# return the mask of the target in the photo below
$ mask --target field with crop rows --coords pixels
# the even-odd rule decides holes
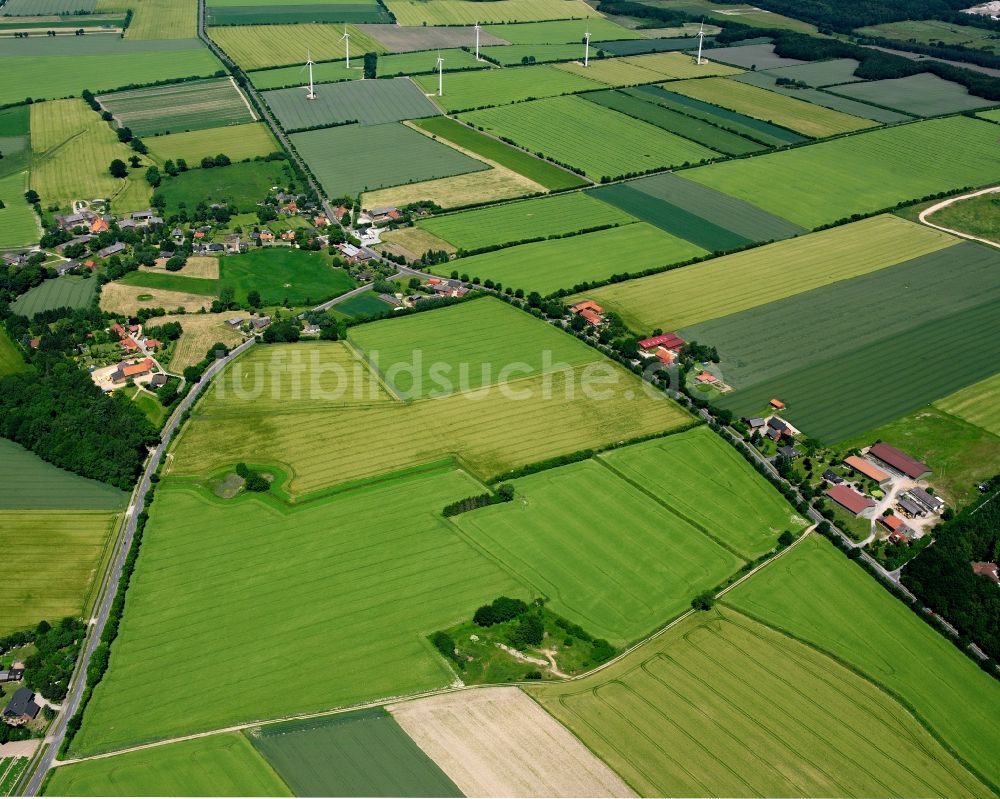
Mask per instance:
[[[714,158],[718,155],[705,147],[649,124],[575,97],[557,97],[514,105],[508,108],[494,108],[463,114],[463,121],[484,128],[491,133],[511,139],[520,146],[580,169],[591,179],[612,178],[626,174],[692,163]],[[575,119],[574,126],[565,126],[560,120]],[[614,148],[606,147],[607,140],[617,142]],[[591,135],[596,129],[602,132],[601,138]]]
[[[335,311],[351,316],[364,316],[384,313],[392,307],[383,301],[373,292],[364,292],[353,296],[335,306]]]
[[[8,571],[0,601],[0,635],[16,630],[32,627],[43,619],[54,621],[68,615],[78,615],[83,609],[84,600],[93,584],[117,515],[107,510],[33,510],[0,510],[0,529],[4,530],[3,551],[4,563]]]
[[[583,57],[583,44],[531,44],[494,46],[481,48],[482,56],[505,66],[514,66],[526,63],[525,59],[533,59],[532,63],[539,63],[561,61]]]
[[[220,257],[220,288],[233,288],[237,302],[245,302],[248,292],[255,289],[259,292],[264,305],[288,303],[294,305],[311,305],[324,301],[355,287],[356,283],[344,270],[332,267],[327,255],[300,249],[274,247],[257,249],[245,254]]]
[[[140,4],[129,4],[119,0],[97,0],[97,11],[115,11],[130,7],[133,12],[132,20],[125,33],[125,40],[195,39],[197,35],[197,0],[145,0]]]
[[[935,406],[944,411],[967,421],[995,435],[1000,436],[1000,373],[935,402]]]
[[[791,374],[779,376],[727,396],[717,404],[740,414],[754,413],[766,406],[771,397],[780,397],[788,406],[788,415],[795,425],[811,436],[831,443],[852,437],[995,374],[1000,360],[1000,337],[983,335],[983,331],[1000,323],[1000,300],[993,300],[937,319],[921,320],[906,336],[879,340],[836,355]],[[885,362],[907,357],[906,353],[937,347],[962,353],[962,357],[935,364],[934,381],[922,380],[920,374],[896,373],[892,381],[873,381],[872,377]]]
[[[221,153],[226,155],[234,162],[268,155],[280,149],[267,125],[261,121],[223,128],[215,128],[158,136],[146,140],[150,153],[161,161],[183,159],[190,165],[195,165],[204,157],[213,157]],[[252,168],[260,169],[260,165],[256,164]]]
[[[434,51],[473,46],[475,42],[474,30],[466,26],[450,26],[436,27],[432,26],[404,27],[394,24],[360,25],[363,31],[377,40],[392,54],[422,51]],[[496,37],[480,29],[480,46],[503,44],[505,40]]]
[[[87,761],[57,768],[46,785],[45,794],[59,796],[125,796],[132,795],[167,796],[292,796],[291,791],[240,733],[226,733],[130,752],[110,758]]]
[[[782,126],[811,137],[818,138],[855,131],[875,126],[872,121],[855,117],[740,82],[718,78],[708,78],[672,83],[669,87],[671,91]]]
[[[849,97],[925,117],[948,114],[994,106],[996,102],[970,94],[966,87],[939,77],[931,73],[920,73],[903,78],[864,82],[834,87],[830,91]]]
[[[0,197],[5,207],[0,209],[0,248],[11,248],[28,246],[37,242],[41,234],[41,228],[33,207],[25,201],[24,194],[28,187],[28,175],[25,171],[0,177]]]
[[[460,455],[463,464],[483,478],[497,477],[515,468],[559,455],[674,429],[689,424],[691,417],[671,402],[645,392],[630,373],[605,361],[598,371],[593,364],[524,378],[508,386],[403,404],[394,401],[371,374],[355,365],[359,361],[341,344],[315,344],[250,353],[227,370],[217,389],[198,405],[177,446],[171,470],[179,475],[200,475],[242,460],[278,464],[289,474],[287,489],[295,495]],[[406,436],[372,437],[373,429],[406,429]],[[272,358],[286,358],[290,368],[271,372]],[[304,368],[297,390],[289,369]],[[598,392],[585,389],[595,377],[602,381]]]
[[[434,312],[380,321],[349,329],[349,341],[363,352],[365,358],[374,370],[383,376],[391,391],[406,398],[424,398],[475,389],[552,371],[555,363],[575,367],[602,361],[603,357],[596,350],[546,325],[540,325],[535,318],[499,300],[485,298]],[[415,369],[393,376],[401,365],[412,364]],[[517,370],[505,375],[502,370],[510,364],[517,364]],[[436,378],[451,384],[447,389],[435,383]]]
[[[524,22],[597,17],[598,13],[581,0],[493,0],[487,9],[474,0],[436,0],[433,4],[418,0],[387,0],[385,4],[396,18],[398,24],[403,26],[440,25],[472,25],[478,23]]]
[[[385,48],[354,25],[340,25],[317,23],[305,23],[294,25],[254,25],[210,28],[209,32],[212,39],[244,70],[248,70],[302,63],[301,54],[308,51],[314,60],[331,60],[344,58],[345,50],[342,35],[345,29],[349,34],[352,51],[360,56],[366,52],[384,53]]]
[[[581,191],[544,198],[528,200],[420,220],[417,226],[449,242],[459,249],[469,250],[535,238],[563,235],[600,226],[628,224],[636,220],[631,215],[596,200]]]
[[[777,537],[786,529],[796,532],[804,528],[805,520],[795,514],[778,492],[752,469],[735,450],[705,427],[602,454],[599,458],[616,472],[643,488],[683,518],[690,520],[726,547],[749,560],[768,551],[776,545]]]
[[[856,59],[844,58],[823,61],[807,62],[799,65],[780,67],[767,70],[765,74],[776,77],[784,77],[794,81],[799,81],[816,88],[838,84],[856,82],[862,80],[854,75],[860,63]]]
[[[28,765],[29,759],[25,757],[11,757],[7,758],[0,758],[0,796],[7,796],[12,795],[16,782],[24,772]]]
[[[0,438],[0,481],[7,488],[0,498],[0,509],[97,510],[118,510],[124,508],[127,501],[127,495],[120,490],[101,482],[85,478],[52,465],[10,440]]]
[[[120,125],[129,127],[135,135],[145,137],[149,135],[226,126],[255,121],[256,116],[229,77],[203,81],[198,81],[139,89],[98,96],[97,101],[114,116]]]
[[[376,126],[352,125],[293,134],[291,140],[329,196],[350,196],[364,191],[488,169],[487,165],[433,140],[399,123],[388,123]],[[346,159],[340,155],[344,152],[352,152],[352,158]]]
[[[716,60],[748,69],[767,70],[781,67],[801,65],[807,62],[792,58],[787,58],[777,55],[773,43],[762,43],[719,48],[710,48],[703,51],[703,56],[711,61]]]
[[[545,187],[511,170],[497,164],[487,164],[488,169],[363,192],[361,205],[366,208],[397,207],[413,203],[422,203],[429,200],[444,208],[457,208],[544,193]]]
[[[592,34],[592,42],[606,40],[643,39],[641,34],[601,17],[595,17],[587,20],[565,20],[531,23],[520,23],[484,26],[483,31],[508,42],[517,45],[567,43],[579,43],[583,41],[584,33],[588,31]]]
[[[28,16],[66,14],[82,11],[93,11],[97,0],[9,0],[2,8],[2,15],[7,16]]]
[[[1000,299],[1000,253],[977,244],[966,242],[866,274],[837,282],[755,308],[681,329],[684,339],[711,343],[722,355],[721,365],[727,383],[742,388],[790,373],[859,346],[895,337],[906,339],[910,330],[930,320],[971,308],[991,299]],[[860,307],[880,308],[878,313],[858,314],[854,311]],[[802,329],[823,330],[820,336],[802,336]]]
[[[675,513],[598,462],[591,460],[547,471],[515,481],[515,501],[460,514],[452,519],[469,539],[549,598],[548,608],[584,627],[589,633],[621,646],[641,637],[685,610],[696,593],[714,587],[742,565],[742,560],[713,541],[686,518]],[[655,489],[661,481],[674,481],[677,475],[654,464],[646,485]]]
[[[571,237],[528,244],[473,256],[459,261],[429,267],[437,273],[447,275],[455,268],[472,277],[489,278],[504,285],[547,295],[564,288],[572,288],[585,282],[601,280],[625,271],[641,272],[645,269],[678,263],[707,253],[704,249],[671,235],[649,224],[639,223]]]
[[[154,501],[109,671],[96,690],[74,750],[86,752],[244,721],[320,709],[443,686],[452,679],[442,660],[427,646],[424,636],[468,616],[478,605],[500,594],[528,596],[516,580],[462,541],[439,517],[442,506],[483,489],[462,472],[441,470],[342,493],[293,508],[248,496],[228,501],[172,481],[161,484]],[[302,668],[283,670],[280,692],[260,676],[288,659],[283,644],[293,637]],[[161,663],[185,658],[191,650],[199,653],[185,668],[164,672]],[[160,690],[150,695],[148,680],[155,680]],[[184,689],[194,682],[204,689],[198,693]],[[204,529],[213,529],[211,544],[206,544]]]
[[[175,273],[167,272],[132,271],[117,282],[122,285],[141,287],[169,291],[213,296],[217,294],[217,281],[194,277],[190,277]]]
[[[1000,704],[1000,684],[989,678],[947,640],[822,539],[812,536],[788,554],[787,558],[737,588],[724,601],[835,656],[902,698],[938,736],[996,785],[1000,780],[1000,765],[994,756],[1000,743],[1000,730],[990,709]]]
[[[656,104],[650,94],[635,90],[616,91],[607,90],[582,94],[582,98],[647,122],[696,142],[715,151],[729,155],[743,155],[764,150],[765,146],[720,128],[709,123]]]
[[[433,98],[446,112],[509,104],[532,98],[540,98],[600,88],[597,82],[568,73],[547,64],[514,69],[493,69],[447,74],[443,79],[443,96]],[[424,75],[413,78],[424,91],[437,93],[438,75]],[[505,109],[505,114],[515,109]]]
[[[65,206],[80,198],[109,197],[113,208],[117,213],[149,208],[151,189],[143,177],[144,170],[132,173],[125,179],[113,178],[107,168],[113,159],[127,160],[133,152],[129,146],[120,142],[109,126],[81,100],[69,99],[31,105],[31,145],[33,156],[30,185],[40,195],[43,203]]]
[[[438,115],[438,110],[407,77],[387,80],[367,81],[355,81],[318,85],[315,89],[316,98],[310,101],[301,87],[266,92],[263,96],[285,130],[295,130],[355,121],[365,125],[395,122],[405,119]]]
[[[297,796],[418,796],[459,797],[464,796],[435,763],[424,753],[382,707],[350,713],[266,726],[249,732],[248,738]]]
[[[444,116],[418,120],[414,124],[432,135],[446,140],[457,146],[493,161],[518,173],[550,190],[576,187],[587,183],[584,179],[568,171],[483,134],[450,118]]]
[[[858,35],[905,41],[915,41],[928,44],[932,43],[943,42],[947,45],[960,45],[974,48],[995,49],[995,38],[990,34],[989,29],[967,26],[941,20],[904,20],[900,21],[868,26],[855,30]]]
[[[567,63],[558,65],[557,69],[586,77],[611,86],[636,85],[661,81],[683,79],[713,75],[728,75],[737,74],[741,71],[722,64],[711,64],[697,67],[689,56],[675,52],[666,52],[653,54],[594,60],[586,67],[576,63]]]
[[[71,276],[64,276],[45,281],[19,297],[10,307],[14,312],[21,315],[31,317],[38,312],[63,307],[83,308],[89,305],[97,289],[96,279]]]
[[[569,684],[533,687],[529,693],[642,794],[662,796],[911,795],[988,796],[989,792],[894,699],[829,656],[731,610],[719,609],[698,614],[596,675]],[[812,597],[830,606],[829,594],[812,591]],[[781,573],[781,562],[768,570]]]
[[[809,228],[829,223],[856,213],[867,213],[939,192],[988,183],[1000,179],[1000,149],[996,148],[996,127],[987,122],[960,116],[902,125],[863,133],[805,147],[686,171],[684,177],[756,204],[765,209]],[[954,141],[962,141],[964,146],[956,151]],[[814,186],[824,186],[823,192],[815,192]]]
[[[661,274],[591,290],[585,294],[622,315],[628,325],[637,332],[647,332],[657,327],[672,330],[741,311],[828,284],[883,268],[951,246],[956,241],[952,237],[892,216],[880,216],[849,225],[777,243]]]
[[[374,0],[355,2],[318,2],[305,0],[301,3],[288,3],[269,0],[262,2],[247,2],[240,0],[233,2],[213,0],[207,10],[207,24],[213,26],[236,25],[328,23],[335,22],[359,24],[364,23],[388,23],[391,19],[387,11]]]

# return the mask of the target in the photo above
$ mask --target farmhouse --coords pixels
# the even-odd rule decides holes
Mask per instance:
[[[931,473],[930,467],[906,454],[900,450],[885,443],[881,442],[871,446],[867,454],[876,459],[890,468],[913,479],[922,479]]]
[[[100,217],[94,219],[89,228],[90,233],[95,235],[109,231],[109,223],[104,219]]]
[[[578,314],[594,327],[600,327],[603,323],[603,315],[604,311],[603,307],[590,300],[585,300],[569,306],[570,311]]]
[[[714,375],[707,371],[703,371],[696,376],[695,381],[700,384],[706,384],[710,385],[718,382],[718,378]]]
[[[275,237],[273,233],[269,231],[261,231],[259,237],[260,243],[274,243]]]
[[[271,316],[262,316],[251,320],[251,326],[256,329],[262,329],[268,326],[271,322]]]
[[[870,517],[872,510],[876,504],[874,500],[845,485],[837,485],[830,488],[825,492],[828,497],[853,515]]]
[[[928,492],[923,488],[915,487],[908,492],[910,496],[929,511],[934,513],[938,513],[944,508],[945,502],[938,497]]]
[[[226,320],[225,324],[231,328],[237,328],[241,326],[244,320],[240,317],[233,317]]]
[[[780,447],[777,451],[779,456],[786,458],[790,460],[794,460],[800,456],[800,454],[796,447],[789,445]]]
[[[136,364],[119,363],[118,367],[110,376],[111,381],[115,383],[122,383],[130,379],[147,375],[151,372],[155,364],[151,358],[146,358]]]
[[[40,707],[34,702],[35,694],[28,688],[23,687],[15,691],[10,701],[4,709],[3,714],[4,719],[9,725],[16,726],[29,722],[37,717]]]
[[[670,350],[661,348],[662,349],[657,350],[655,354],[656,358],[666,365],[672,365],[676,360],[676,353]]]
[[[769,405],[776,410],[785,410],[786,406],[784,402],[779,399],[775,398],[770,400]]]
[[[900,540],[906,542],[913,537],[913,530],[905,523],[903,519],[893,515],[883,516],[878,519],[879,523],[881,524]]]
[[[855,455],[851,455],[846,458],[844,463],[854,471],[872,480],[881,486],[891,480],[891,475],[885,472],[866,459]]]
[[[152,388],[159,388],[165,385],[168,381],[168,375],[161,373],[157,373],[152,376],[149,382],[149,386]]]
[[[680,351],[686,342],[675,333],[665,333],[641,340],[637,343],[639,347],[644,350],[651,350],[660,347],[673,351]]]
[[[794,435],[790,426],[782,418],[775,416],[771,416],[767,421],[767,436],[776,441],[785,436],[790,437]]]
[[[126,244],[119,242],[113,244],[98,251],[97,255],[103,259],[122,252],[126,250]]]
[[[997,563],[989,562],[977,562],[972,564],[973,572],[979,575],[985,576],[1000,584],[1000,568]]]

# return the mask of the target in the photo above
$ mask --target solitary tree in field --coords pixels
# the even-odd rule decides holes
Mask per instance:
[[[111,175],[116,178],[125,178],[128,174],[128,170],[126,164],[120,159],[114,159],[109,166],[109,170]]]

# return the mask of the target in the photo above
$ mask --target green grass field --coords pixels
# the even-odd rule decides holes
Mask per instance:
[[[571,62],[558,65],[558,69],[598,81],[608,86],[627,86],[698,77],[734,75],[742,71],[722,64],[711,64],[695,65],[689,56],[676,52],[661,52],[648,54],[592,61],[585,67],[580,63]]]
[[[438,516],[447,503],[483,489],[461,471],[437,470],[290,507],[249,496],[227,502],[206,491],[166,480],[157,491],[108,673],[96,689],[73,750],[92,752],[140,741],[292,713],[318,710],[447,685],[452,680],[448,669],[423,636],[467,617],[478,605],[500,594],[528,596],[517,580],[463,542]],[[287,662],[286,641],[293,639],[300,668],[282,669],[280,692],[261,675]],[[187,668],[164,673],[162,662],[184,659]],[[147,687],[151,678],[159,685],[154,696]],[[212,529],[212,542],[206,542],[204,530]]]
[[[591,460],[539,473],[516,481],[515,501],[461,514],[451,519],[472,543],[482,548],[548,598],[551,610],[579,624],[591,634],[622,646],[645,635],[686,609],[696,593],[714,587],[742,565],[741,559],[712,541],[704,532],[598,462]],[[674,480],[676,476],[656,465],[650,477],[654,480]]]
[[[557,95],[600,88],[600,84],[592,80],[574,75],[546,64],[513,69],[493,69],[449,74],[443,77],[443,95],[433,100],[447,112],[509,104],[533,98],[551,97]],[[425,92],[436,94],[438,83],[437,75],[423,75],[413,78]]]
[[[195,130],[241,124],[255,121],[256,117],[230,78],[220,78],[206,81],[198,81],[132,90],[99,96],[98,100],[104,108],[114,115],[119,124],[129,127],[135,135],[143,137],[158,134]]]
[[[125,33],[125,38],[130,41],[136,40],[193,39],[197,37],[197,3],[193,0],[145,0],[140,4],[130,4],[122,0],[97,0],[97,10],[122,10],[130,7],[133,11],[132,21]]]
[[[650,124],[575,97],[555,97],[549,99],[517,104],[508,108],[495,108],[463,114],[464,121],[483,128],[493,134],[511,139],[520,146],[582,170],[590,178],[597,179],[692,163],[714,158],[717,154],[707,148]],[[574,126],[565,126],[560,120],[575,119]],[[602,137],[592,136],[593,130],[601,130]],[[615,147],[607,147],[607,141],[615,141]]]
[[[781,67],[768,70],[765,74],[776,77],[785,77],[789,79],[806,83],[811,87],[820,87],[860,81],[854,74],[858,67],[860,62],[854,59],[844,58],[804,63],[800,65]]]
[[[435,25],[471,25],[478,23],[528,22],[598,17],[598,13],[581,0],[493,0],[488,8],[483,7],[473,0],[437,0],[432,4],[416,0],[388,0],[385,5],[396,18],[398,24],[406,26]]]
[[[484,478],[498,477],[517,467],[588,448],[596,448],[646,435],[668,432],[690,424],[691,416],[661,395],[646,393],[633,375],[607,361],[525,377],[502,387],[407,403],[395,401],[343,343],[316,343],[256,348],[231,366],[197,407],[177,446],[170,470],[181,475],[202,475],[240,461],[273,463],[287,474],[285,489],[296,495],[458,456],[465,468]],[[373,430],[406,431],[399,435],[373,435]],[[465,338],[482,334],[475,328],[460,331]],[[470,376],[479,370],[471,363]]]
[[[26,362],[19,347],[11,340],[5,329],[0,329],[0,378],[20,372],[32,369]],[[0,460],[0,467],[2,467],[2,460]]]
[[[599,456],[612,469],[654,495],[665,505],[707,531],[713,537],[746,559],[751,559],[773,549],[779,536],[786,529],[796,532],[805,527],[805,520],[795,514],[783,498],[745,462],[735,450],[706,428],[702,427],[687,432],[609,452]]]
[[[118,282],[126,285],[148,287],[148,288],[213,296],[217,294],[219,281],[185,276],[180,274],[163,272],[135,271],[129,273]]]
[[[1000,373],[972,385],[934,403],[938,408],[1000,437]]]
[[[374,0],[362,0],[358,2],[318,2],[314,0],[305,0],[301,3],[274,2],[274,0],[258,0],[249,2],[225,0],[218,2],[213,1],[207,10],[207,23],[212,26],[227,25],[294,24],[321,22],[372,23],[389,23],[391,19],[387,11]]]
[[[112,758],[92,760],[55,769],[45,787],[46,795],[70,796],[293,796],[289,788],[240,733],[226,733],[123,754]]]
[[[354,25],[339,25],[319,23],[306,23],[294,25],[254,25],[210,28],[209,35],[243,70],[249,70],[302,63],[300,54],[308,51],[315,61],[342,59],[345,54],[344,42],[341,37],[345,29],[349,33],[352,51],[360,57],[365,52],[383,53],[385,48]]]
[[[312,796],[459,797],[464,796],[442,770],[421,750],[392,717],[383,708],[267,726],[248,733],[251,742],[292,789],[296,796]]]
[[[997,50],[996,38],[991,36],[988,29],[957,24],[940,20],[903,20],[858,28],[855,32],[859,35],[906,41],[914,40],[922,43],[943,42],[947,45],[957,45],[969,47]]]
[[[25,201],[24,194],[28,187],[28,172],[19,172],[0,177],[0,197],[5,207],[0,209],[0,249],[29,246],[37,242],[41,234],[40,224],[32,206]]]
[[[611,285],[586,292],[586,296],[621,314],[628,326],[638,332],[648,332],[657,327],[672,330],[752,308],[835,282],[882,269],[953,245],[956,240],[948,235],[887,215],[777,243],[633,281]]]
[[[0,500],[0,509],[39,510],[119,510],[125,507],[128,497],[123,491],[98,481],[85,478],[52,465],[12,441],[0,438],[0,482],[7,488]]]
[[[97,290],[97,281],[91,278],[65,276],[45,281],[22,295],[10,306],[15,313],[31,318],[38,312],[63,307],[83,308],[90,304]]]
[[[263,95],[265,101],[276,116],[283,128],[290,131],[353,121],[366,125],[396,122],[405,119],[433,116],[440,113],[409,78],[399,78],[373,81],[348,81],[332,84],[319,84],[315,90],[316,98],[310,101],[301,87],[277,90]]]
[[[374,314],[379,314],[389,310],[391,306],[379,299],[377,295],[372,292],[366,292],[354,296],[334,306],[336,311],[351,316],[360,316]]]
[[[706,253],[704,249],[643,222],[616,228],[560,239],[528,244],[478,255],[431,267],[432,271],[445,275],[456,269],[473,277],[489,278],[511,287],[548,294],[562,288],[570,289],[587,281],[601,280],[626,270],[637,272],[650,268],[677,263]]]
[[[346,271],[331,266],[329,258],[323,254],[299,249],[273,247],[254,250],[245,254],[220,258],[220,288],[233,288],[237,302],[244,302],[249,291],[258,290],[264,306],[282,304],[287,300],[290,305],[312,305],[341,294],[357,285]]]
[[[768,211],[810,228],[858,213],[867,213],[933,193],[989,183],[1000,178],[1000,152],[995,148],[996,130],[990,123],[962,116],[931,120],[868,132],[806,147],[686,171],[684,177],[756,204]],[[960,153],[951,152],[954,140],[965,143]],[[815,186],[824,186],[823,192],[814,191]]]
[[[644,796],[875,796],[898,795],[990,796],[989,792],[916,721],[902,705],[857,674],[827,656],[731,610],[719,609],[696,615],[598,674],[577,682],[530,688],[530,694]],[[834,607],[829,594],[812,591],[810,598]]]
[[[930,320],[950,315],[1000,297],[1000,252],[967,242],[908,261],[741,312],[682,329],[680,333],[685,339],[711,343],[722,355],[721,367],[727,383],[742,388],[792,373],[863,345],[892,338],[907,338],[911,330]],[[882,309],[880,313],[860,315],[853,310],[865,306]],[[802,330],[822,330],[822,336],[802,336]]]
[[[582,42],[584,33],[588,31],[592,34],[592,41],[636,39],[642,39],[641,34],[600,17],[585,20],[567,20],[543,22],[488,25],[484,27],[484,32],[505,40],[513,44],[541,44],[578,43]]]
[[[420,220],[417,226],[449,242],[459,249],[470,250],[535,238],[563,235],[599,226],[628,224],[637,220],[629,214],[596,200],[584,193],[574,192],[552,197],[533,199]]]
[[[441,116],[418,120],[413,123],[433,135],[502,165],[540,184],[549,190],[570,188],[585,185],[587,181],[576,175],[552,164],[483,134],[450,118]]]
[[[295,134],[291,136],[292,142],[330,196],[352,196],[363,191],[485,170],[487,165],[398,123],[388,123],[383,125],[369,126],[352,125]],[[340,155],[344,152],[352,152],[352,158],[346,159]]]
[[[285,185],[295,179],[290,166],[280,160],[271,162],[235,163],[223,168],[201,169],[191,169],[174,177],[166,176],[156,191],[165,198],[167,214],[177,213],[182,203],[188,208],[195,208],[199,202],[229,204],[235,204],[241,213],[253,213],[257,207],[257,203],[264,199],[274,185]]]
[[[531,316],[499,300],[486,298],[433,312],[380,321],[349,329],[349,340],[383,378],[393,392],[407,399],[443,396],[458,391],[467,391],[553,371],[556,363],[576,367],[601,361],[603,357],[594,349],[548,325],[541,325]]]
[[[0,529],[4,530],[3,551],[8,577],[5,581],[5,589],[0,596],[0,635],[16,630],[30,628],[43,619],[52,620],[81,613],[85,599],[93,584],[117,515],[107,510],[0,510]]]
[[[740,82],[721,78],[707,78],[698,80],[677,82],[670,84],[671,91],[776,124],[814,138],[820,138],[873,127],[875,123],[870,120],[860,118]]]
[[[939,77],[931,73],[920,73],[903,78],[857,83],[834,87],[830,91],[843,96],[925,117],[955,113],[995,106],[996,102],[970,94],[965,86]]]
[[[177,78],[212,75],[223,66],[207,48],[199,47],[183,51],[102,53],[75,55],[57,53],[53,54],[11,55],[0,53],[0,71],[6,76],[0,88],[0,104],[22,102],[26,97],[41,98],[58,98],[88,88],[92,91],[108,91],[133,83],[146,83]]]
[[[106,197],[111,199],[112,208],[118,213],[149,208],[151,189],[144,179],[145,167],[132,171],[126,179],[114,178],[109,172],[109,165],[115,158],[126,162],[133,152],[129,146],[121,143],[110,127],[80,99],[38,103],[31,106],[31,145],[33,153],[30,186],[41,195],[43,205],[56,204],[64,207],[81,198]]]
[[[167,160],[185,159],[189,165],[196,165],[205,157],[213,157],[221,153],[226,155],[234,162],[268,155],[281,149],[266,124],[261,121],[246,124],[158,136],[146,140],[150,153],[162,163]],[[261,169],[260,165],[256,164],[252,168]]]
[[[1000,243],[1000,194],[992,193],[954,203],[934,213],[929,220],[935,224]]]
[[[775,565],[733,591],[725,602],[830,653],[906,701],[926,724],[995,785],[1000,781],[1000,765],[994,756],[1000,743],[1000,731],[995,722],[995,709],[1000,703],[1000,684],[988,677],[939,633],[923,622],[823,539],[812,536]]]

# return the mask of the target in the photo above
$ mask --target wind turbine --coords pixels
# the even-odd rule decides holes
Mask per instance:
[[[704,22],[702,21],[698,34],[699,43],[697,59],[696,64],[701,65],[705,63],[702,58],[702,54],[704,38],[705,35],[704,30]]]
[[[316,98],[314,89],[313,72],[313,66],[315,62],[311,58],[311,52],[307,49],[307,61],[303,68],[304,69],[307,67],[309,71],[309,87],[307,95],[307,99],[312,100]]]
[[[346,68],[350,69],[349,42],[349,34],[347,29],[345,25],[344,35],[340,38],[345,44],[345,48]]]
[[[591,34],[588,29],[584,34],[585,44],[585,54],[583,64],[584,67],[587,67],[589,63],[589,49]]]
[[[475,57],[477,61],[481,61],[480,54],[480,29],[481,27],[478,22],[474,26],[475,33],[476,37],[476,46]]]
[[[436,63],[438,70],[439,75],[438,88],[437,96],[441,97],[443,94],[443,63],[444,59],[439,52]]]

